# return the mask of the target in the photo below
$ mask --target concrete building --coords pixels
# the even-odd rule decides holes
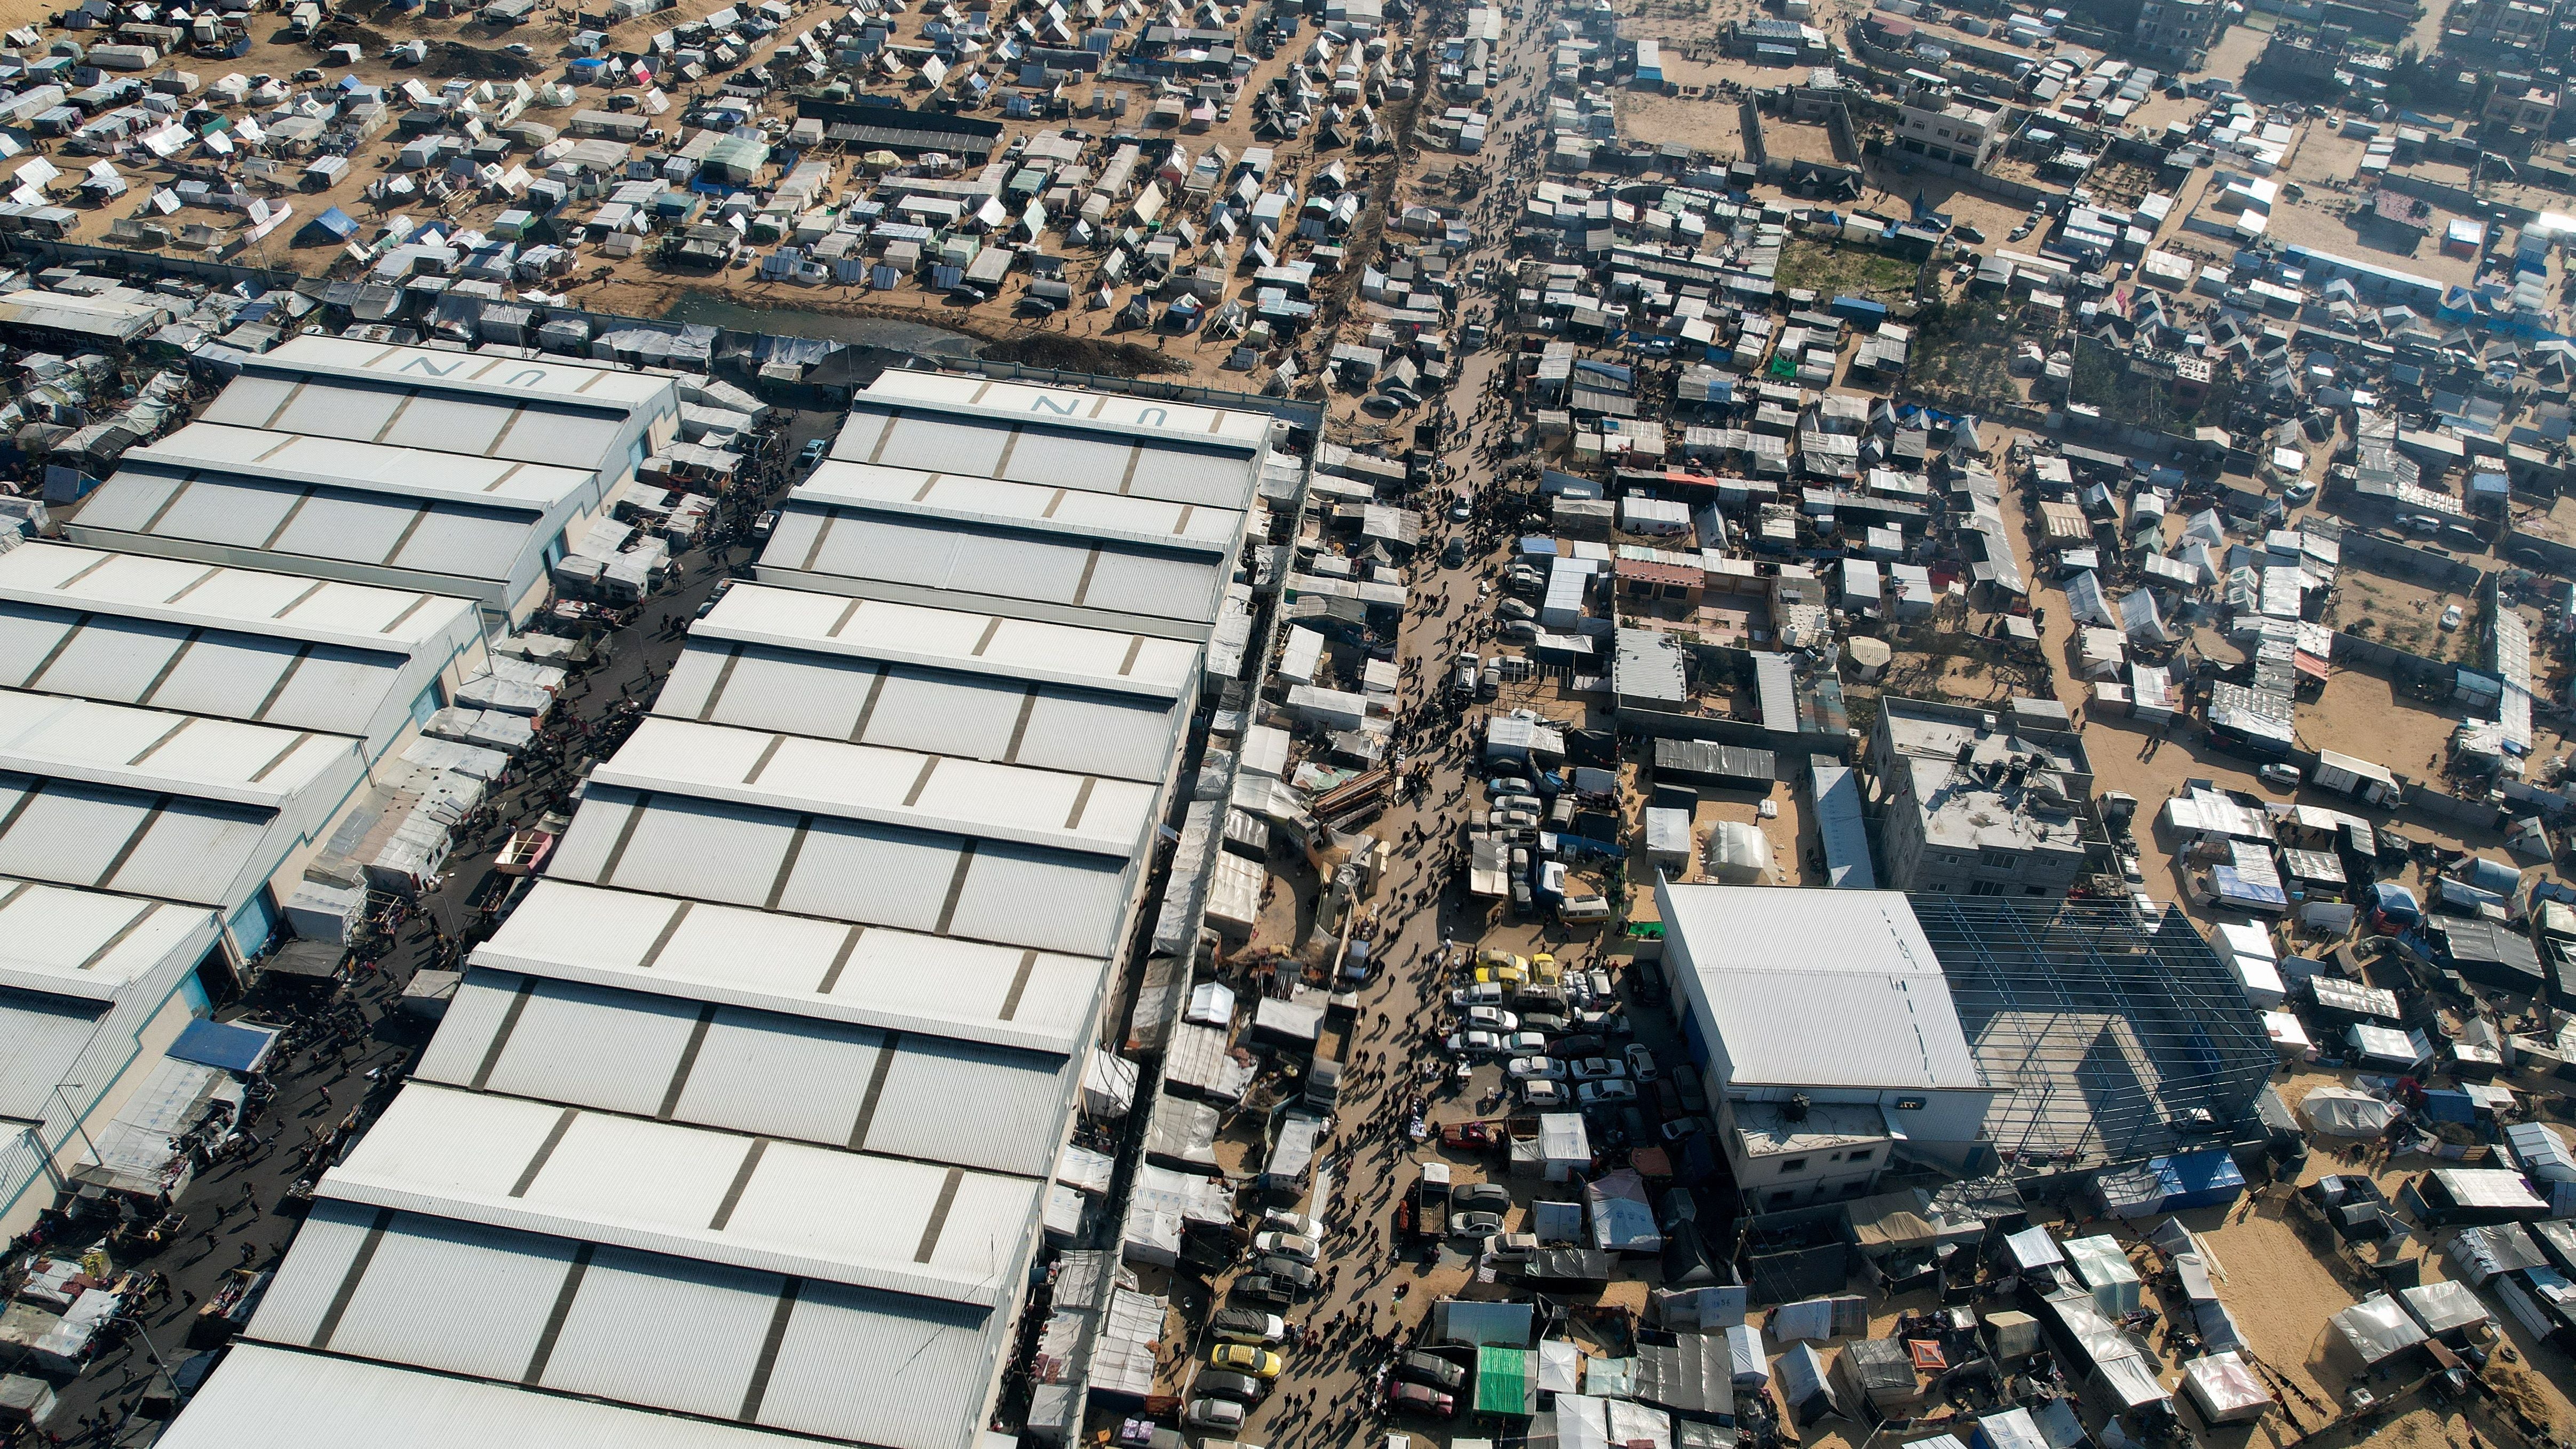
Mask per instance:
[[[2168,70],[2195,71],[2205,68],[2208,51],[2225,28],[2225,5],[2218,0],[2143,0],[2133,31],[2132,48],[2141,56]]]
[[[1895,142],[1900,150],[1982,170],[2002,140],[2011,114],[2004,106],[1981,98],[1956,93],[1944,95],[1917,95],[1901,103]]]
[[[919,1449],[970,1449],[984,1440],[1048,1235],[1083,1217],[1079,1190],[1057,1182],[1077,1112],[1119,1074],[1121,982],[1154,940],[1152,867],[1207,674],[1254,658],[1231,636],[1245,518],[1275,464],[1269,414],[893,372],[865,394],[746,583],[699,623],[648,719],[594,772],[545,876],[477,951],[418,1072],[355,1152],[321,1180],[312,1214],[242,1340],[164,1439],[174,1449],[258,1442],[310,1449],[358,1437],[399,1448],[631,1443],[731,1449],[827,1441]],[[1029,1412],[1077,1431],[1089,1337]],[[1053,1311],[1109,1318],[1110,1274],[1056,1281]]]
[[[2463,33],[2472,46],[2536,53],[2545,43],[2555,15],[2556,5],[2536,0],[2463,0],[2452,7],[2446,29]]]
[[[2088,822],[2092,774],[2080,735],[2055,723],[1953,704],[1884,698],[1868,751],[1883,880],[1896,889],[1962,895],[2062,898],[2083,873],[2101,830]]]
[[[1867,1195],[1894,1155],[1965,1171],[1979,1164],[1981,1127],[1996,1095],[1971,1052],[1941,968],[1905,897],[1897,892],[1676,884],[1658,878],[1657,907],[1665,926],[1665,961],[1693,1070],[1702,1071],[1735,1179],[1750,1209],[1761,1211]]]
[[[2498,72],[2480,119],[2486,123],[2515,126],[2545,136],[2552,129],[2562,97],[2561,89],[2555,79],[2518,72]]]
[[[473,599],[494,628],[521,624],[546,601],[549,567],[569,550],[568,533],[588,528],[644,459],[678,437],[679,393],[671,379],[556,359],[383,346],[309,334],[246,360],[241,372],[190,426],[131,452],[64,529],[71,542]]]

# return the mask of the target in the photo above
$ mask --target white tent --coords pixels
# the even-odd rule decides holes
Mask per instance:
[[[2400,1114],[2401,1110],[2395,1105],[2346,1088],[2328,1086],[2314,1089],[2300,1102],[2300,1112],[2312,1130],[2328,1136],[2365,1137],[2380,1135]]]
[[[2273,1397],[2236,1352],[2228,1351],[2192,1360],[2183,1365],[2184,1390],[2210,1424],[2250,1423],[2259,1420],[2272,1405]]]
[[[2365,1367],[2374,1367],[2425,1342],[2427,1335],[2395,1298],[2381,1291],[2330,1317],[2330,1326]]]

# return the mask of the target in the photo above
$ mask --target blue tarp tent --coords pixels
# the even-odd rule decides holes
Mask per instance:
[[[243,1074],[251,1074],[261,1068],[279,1033],[271,1029],[198,1020],[189,1023],[167,1049],[166,1055],[175,1059]]]
[[[2231,1204],[2241,1197],[2247,1180],[2225,1148],[2214,1148],[2155,1159],[2150,1163],[2167,1189],[2163,1210],[2171,1212]]]
[[[2287,895],[2278,884],[2247,879],[2231,865],[2217,865],[2212,868],[2212,885],[2221,903],[2239,908],[2260,911],[2279,911],[2287,908]]]
[[[337,206],[327,208],[310,221],[303,230],[303,238],[317,242],[347,241],[358,233],[358,223]]]
[[[2422,920],[2422,910],[2414,894],[2404,886],[2391,882],[2378,882],[2370,888],[2369,905],[2374,912],[2397,924],[2410,926]]]

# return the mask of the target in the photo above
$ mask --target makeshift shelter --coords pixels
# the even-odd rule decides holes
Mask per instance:
[[[1478,1347],[1473,1408],[1477,1414],[1496,1414],[1527,1418],[1536,1412],[1537,1376],[1537,1355],[1526,1349],[1487,1344]]]
[[[1732,1379],[1736,1388],[1757,1388],[1768,1383],[1770,1376],[1769,1362],[1758,1327],[1748,1324],[1738,1324],[1724,1330],[1728,1346]]]
[[[2257,1422],[2273,1404],[2273,1397],[2238,1353],[2231,1351],[2206,1355],[2183,1364],[2184,1390],[2206,1421],[2213,1425]]]
[[[1669,1343],[1660,1341],[1665,1335],[1647,1334],[1638,1341],[1634,1361],[1633,1396],[1687,1416],[1730,1420],[1735,1412],[1735,1373],[1727,1333],[1675,1333]]]
[[[2428,1336],[2455,1347],[2465,1346],[2475,1330],[2493,1321],[2474,1289],[2458,1281],[2440,1280],[2397,1289],[2398,1300]]]
[[[1845,1343],[1834,1365],[1835,1384],[1844,1400],[1872,1423],[1907,1417],[1923,1402],[1917,1375],[1904,1345],[1892,1339],[1861,1338]]]
[[[1542,1340],[1537,1347],[1536,1391],[1554,1394],[1570,1394],[1578,1391],[1580,1386],[1581,1351],[1576,1344],[1565,1340]]]
[[[1981,1415],[1970,1435],[1970,1449],[2053,1449],[2050,1439],[2042,1432],[2028,1409],[2011,1408]]]
[[[1802,1427],[1827,1417],[1844,1416],[1844,1411],[1828,1382],[1826,1365],[1811,1343],[1800,1342],[1781,1356],[1775,1367],[1779,1396],[1792,1421]]]
[[[2429,1227],[2533,1220],[2550,1216],[2550,1204],[2534,1192],[2519,1172],[2498,1168],[2468,1168],[2464,1169],[2436,1169],[2423,1174],[2402,1188],[2399,1202]]]
[[[2334,1336],[2364,1369],[2374,1369],[2382,1364],[2418,1349],[2428,1336],[2394,1297],[2380,1291],[2331,1316],[2328,1324]]]
[[[2080,1281],[2092,1292],[2095,1302],[2106,1316],[2116,1318],[2141,1306],[2140,1279],[2120,1242],[2107,1234],[2068,1240],[2062,1247]]]
[[[2003,1239],[1999,1251],[2005,1263],[2014,1271],[2027,1272],[2037,1268],[2062,1264],[2067,1260],[2045,1225],[2029,1227],[2010,1234]]]
[[[2311,1130],[2325,1136],[2360,1138],[2382,1136],[2390,1124],[2404,1113],[2396,1105],[2347,1088],[2328,1086],[2314,1089],[2299,1103],[2300,1114]]]
[[[2482,1287],[2500,1274],[2548,1265],[2549,1259],[2529,1228],[2517,1222],[2463,1228],[2453,1239],[2447,1251],[2460,1277],[2473,1287]]]
[[[1632,1169],[1621,1169],[1586,1185],[1594,1245],[1601,1250],[1617,1253],[1658,1253],[1664,1244],[1641,1176]]]

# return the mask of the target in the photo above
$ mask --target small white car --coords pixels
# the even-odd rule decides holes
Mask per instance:
[[[1315,1263],[1320,1254],[1320,1247],[1315,1239],[1300,1234],[1273,1231],[1257,1234],[1254,1240],[1255,1250],[1263,1254],[1275,1254],[1310,1266]]]
[[[1624,1054],[1630,1077],[1639,1082],[1648,1083],[1656,1081],[1660,1075],[1660,1070],[1651,1051],[1643,1045],[1633,1043],[1626,1047]]]
[[[2296,768],[2284,763],[2273,763],[2262,766],[2257,772],[2260,779],[2266,783],[2284,790],[2296,790],[2302,782],[2302,776]]]
[[[1627,1067],[1623,1061],[1597,1057],[1577,1060],[1570,1063],[1570,1074],[1575,1081],[1584,1083],[1625,1079]]]
[[[1469,1030],[1449,1034],[1444,1041],[1444,1048],[1453,1055],[1490,1056],[1500,1048],[1501,1038],[1497,1032],[1482,1030]]]
[[[1466,1012],[1468,1027],[1500,1033],[1508,1033],[1516,1031],[1519,1025],[1517,1016],[1510,1012],[1489,1006],[1471,1006]]]
[[[1506,1065],[1507,1075],[1520,1081],[1562,1080],[1566,1074],[1565,1062],[1544,1056],[1512,1058]]]
[[[1264,1221],[1266,1228],[1294,1234],[1319,1241],[1324,1234],[1321,1224],[1310,1215],[1289,1211],[1273,1210],[1266,1214]]]
[[[2455,603],[2446,607],[2439,619],[2439,627],[2446,631],[2457,630],[2464,621],[2463,607]]]

